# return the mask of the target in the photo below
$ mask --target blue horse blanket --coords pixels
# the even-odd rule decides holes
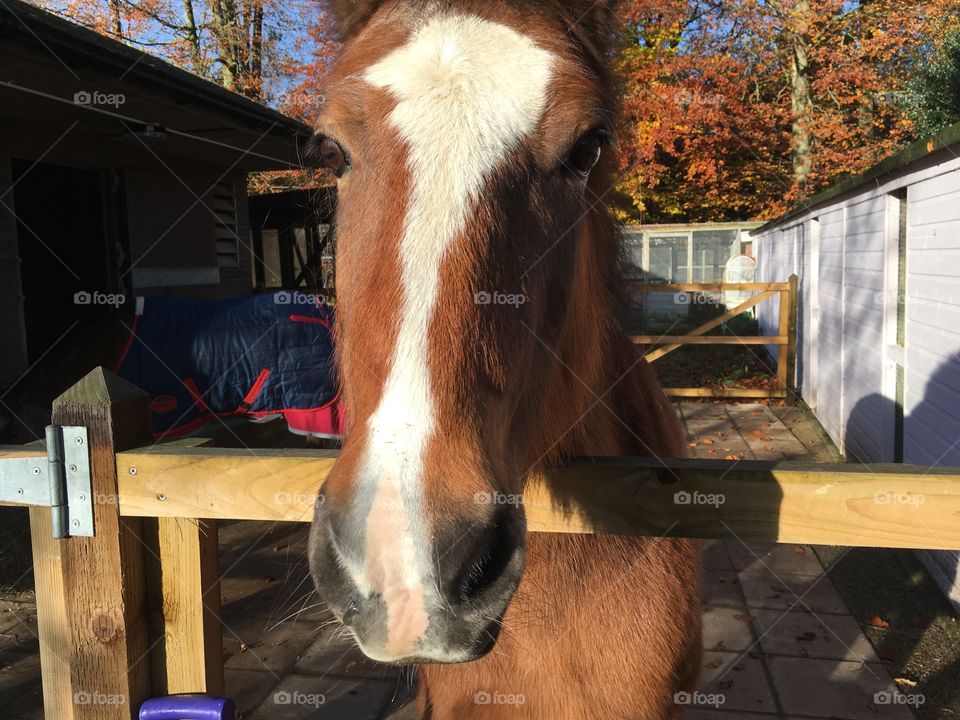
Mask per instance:
[[[117,374],[150,393],[154,433],[162,435],[187,435],[218,416],[239,415],[258,420],[284,416],[292,433],[327,437],[340,435],[342,422],[333,357],[333,308],[300,293],[283,292],[229,300],[197,301],[166,297],[138,298],[134,328],[116,368]]]

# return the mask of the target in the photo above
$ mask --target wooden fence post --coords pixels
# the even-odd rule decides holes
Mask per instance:
[[[152,634],[165,639],[154,647],[153,674],[155,691],[162,694],[203,693],[222,695],[224,691],[224,676],[217,528],[217,521],[180,518],[158,518],[146,520],[151,550],[148,559]]]
[[[140,703],[150,695],[149,643],[145,604],[144,551],[141,522],[138,518],[120,518],[115,452],[147,444],[151,439],[148,395],[125,381],[98,367],[53,402],[52,424],[87,427],[94,510],[95,536],[53,540],[49,508],[31,508],[31,522],[45,713],[46,720],[127,720],[136,716]]]

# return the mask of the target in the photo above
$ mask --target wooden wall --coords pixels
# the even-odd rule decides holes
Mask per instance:
[[[902,397],[902,462],[925,466],[960,466],[960,157],[947,149],[921,159],[908,166],[755,234],[759,281],[777,281],[795,271],[801,276],[797,383],[800,392],[837,445],[851,461],[866,464],[896,460],[898,401]],[[960,610],[960,555],[952,552],[920,553],[932,573]],[[905,300],[905,345],[898,348],[897,318],[899,298]],[[898,270],[900,242],[905,242],[906,283],[902,287]],[[777,328],[770,312],[760,312],[761,327],[768,332]],[[907,212],[902,239],[901,213]],[[902,376],[902,392],[898,395],[898,376]]]

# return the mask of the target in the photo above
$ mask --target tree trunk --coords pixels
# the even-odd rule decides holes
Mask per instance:
[[[118,0],[109,0],[108,4],[111,16],[111,31],[114,37],[118,40],[123,40],[123,32],[120,7]]]
[[[236,90],[238,78],[234,15],[232,4],[232,0],[217,0],[211,4],[212,24],[212,29],[215,36],[218,50],[218,57],[221,67],[221,85],[230,90]]]
[[[202,76],[206,74],[203,59],[200,43],[199,33],[196,25],[193,4],[193,0],[182,0],[182,5],[184,17],[184,25],[190,47],[190,53],[192,68],[195,73]]]
[[[809,32],[811,16],[810,0],[798,0],[791,15],[786,35],[788,58],[788,78],[791,95],[792,168],[794,185],[801,190],[805,189],[812,167],[812,137],[813,103],[811,94],[808,55]]]

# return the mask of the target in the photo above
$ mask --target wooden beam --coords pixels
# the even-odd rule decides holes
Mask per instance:
[[[45,714],[47,720],[128,720],[135,717],[141,703],[150,696],[150,682],[142,531],[139,518],[119,518],[115,450],[143,444],[151,438],[148,395],[99,367],[65,392],[53,404],[52,423],[87,427],[94,506],[95,536],[52,541],[49,509],[31,510],[35,573],[38,587],[37,604]]]
[[[721,283],[699,284],[649,284],[627,282],[628,290],[639,292],[711,292],[734,291],[738,292],[785,291],[789,289],[789,283],[739,283],[725,284]]]
[[[687,398],[734,398],[757,399],[775,399],[787,397],[787,391],[780,389],[769,390],[765,389],[723,388],[715,388],[705,387],[703,388],[665,388],[664,392],[668,397]]]
[[[777,291],[769,290],[761,293],[714,319],[689,332],[689,336],[700,336],[730,320],[775,295]],[[682,345],[674,344],[661,347],[645,355],[645,359],[651,363],[677,349]]]
[[[117,458],[121,485],[120,510],[123,515],[153,517],[183,517],[310,522],[318,488],[333,466],[337,453],[330,451],[238,450],[182,449],[167,451],[159,446],[145,450],[119,453]]]
[[[960,549],[960,469],[782,463],[708,461],[607,458],[580,461],[530,480],[524,499],[528,525],[532,531],[724,538],[738,537],[744,540],[902,548]],[[132,451],[118,454],[121,487],[120,510],[123,515],[230,518],[308,522],[311,518],[316,492],[333,466],[335,453],[310,451],[258,453],[240,450],[192,449],[172,454]],[[707,503],[718,496],[723,495],[723,503]]]
[[[154,644],[153,671],[154,691],[159,694],[204,693],[221,696],[224,692],[224,678],[217,528],[217,521],[162,517],[149,520],[151,591],[150,605],[152,634],[165,640]]]
[[[751,336],[747,337],[731,336],[700,336],[688,335],[686,336],[632,336],[632,340],[635,344],[648,345],[676,344],[687,345],[725,345],[729,346],[744,345],[787,345],[789,341],[788,336]]]

